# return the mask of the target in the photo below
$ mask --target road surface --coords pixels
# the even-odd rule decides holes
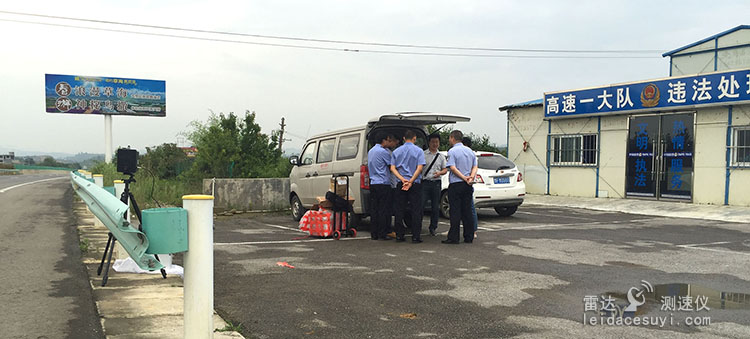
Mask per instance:
[[[67,171],[53,174],[44,174],[0,176],[0,258],[2,270],[0,277],[0,302],[3,314],[0,318],[0,337],[41,339],[48,338],[104,338],[86,273],[80,259],[80,252],[75,223],[72,219],[72,191]]]
[[[666,338],[750,338],[750,230],[747,225],[692,219],[681,219],[541,206],[521,206],[513,217],[501,218],[492,211],[481,211],[479,237],[471,244],[446,245],[439,242],[446,237],[423,235],[424,243],[418,244],[370,240],[368,232],[340,241],[305,238],[288,215],[277,215],[218,217],[215,225],[216,309],[229,321],[243,324],[245,336],[264,338]],[[614,300],[612,305],[623,309],[630,305],[627,295],[631,287],[643,290],[647,282],[653,292],[632,293],[639,304],[634,317],[667,321],[653,326],[583,324],[583,320],[598,316],[596,310],[586,311],[586,297],[594,296],[593,308],[601,312],[603,298]],[[680,297],[679,302],[686,302],[688,294],[691,298],[691,310],[664,310],[662,297]],[[438,229],[440,233],[449,228],[444,218]],[[702,322],[701,326],[687,324],[689,318]],[[708,302],[695,305],[701,295]]]

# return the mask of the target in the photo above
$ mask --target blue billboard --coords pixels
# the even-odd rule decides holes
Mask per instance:
[[[49,74],[45,74],[45,100],[47,113],[64,113],[118,115],[166,117],[165,81],[124,78]]]
[[[585,89],[554,92],[544,94],[544,112],[545,118],[549,118],[638,112],[665,109],[698,107],[705,105],[738,104],[750,101],[750,69],[746,69],[667,78],[612,85]]]

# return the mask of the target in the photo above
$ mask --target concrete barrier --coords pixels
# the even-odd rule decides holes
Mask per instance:
[[[220,210],[228,210],[233,209],[249,211],[270,211],[288,209],[289,207],[290,182],[288,178],[235,179],[215,179],[203,179],[203,193],[209,195],[213,194],[215,198],[214,203],[214,208]]]

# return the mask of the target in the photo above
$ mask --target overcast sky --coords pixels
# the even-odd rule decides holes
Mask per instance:
[[[256,111],[264,133],[277,128],[281,117],[286,117],[291,148],[300,148],[305,136],[335,129],[361,125],[374,116],[401,111],[446,112],[470,116],[473,122],[457,126],[465,131],[489,135],[496,144],[506,144],[506,119],[499,106],[540,98],[546,92],[668,76],[668,60],[660,54],[748,22],[750,2],[664,1],[312,1],[13,1],[0,4],[0,11],[7,11],[252,34],[386,43],[503,48],[596,50],[658,50],[641,59],[561,59],[462,57],[376,54],[302,49],[192,40],[0,21],[0,151],[88,152],[104,153],[104,116],[44,113],[44,73],[166,80],[167,118],[114,117],[114,146],[129,145],[139,148],[175,141],[192,120],[206,120],[210,113]],[[32,21],[271,43],[300,44],[304,42],[186,33],[1,14],[0,20]],[[312,46],[427,52],[422,50],[372,46],[305,43]],[[509,52],[504,55],[541,55],[527,52]]]

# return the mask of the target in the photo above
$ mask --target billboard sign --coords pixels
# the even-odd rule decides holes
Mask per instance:
[[[165,81],[110,77],[100,77],[69,75],[45,74],[45,89],[46,113],[96,114],[165,117],[166,116]]]
[[[597,87],[584,89],[544,93],[544,118],[578,117],[582,116],[625,113],[672,109],[682,109],[696,107],[716,105],[731,105],[750,102],[750,69],[742,70],[726,71],[686,76],[682,76]]]

